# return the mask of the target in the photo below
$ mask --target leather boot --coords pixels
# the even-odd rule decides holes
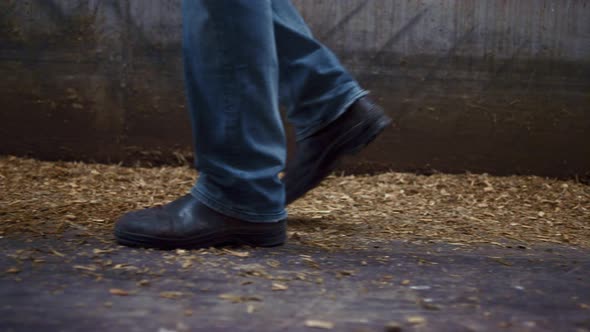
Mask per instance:
[[[286,221],[259,223],[245,221],[226,216],[211,209],[203,204],[192,195],[188,195],[163,206],[134,211],[125,214],[115,224],[115,237],[120,244],[131,246],[151,247],[164,249],[185,248],[205,248],[215,246],[238,244],[267,247],[281,245],[286,241]]]
[[[335,169],[338,160],[345,155],[357,153],[375,139],[392,122],[390,118],[384,114],[383,110],[367,98],[363,97],[350,106],[344,114],[318,132],[298,142],[294,158],[287,166],[283,180],[286,187],[286,204],[290,204],[301,197],[310,190],[314,188]]]

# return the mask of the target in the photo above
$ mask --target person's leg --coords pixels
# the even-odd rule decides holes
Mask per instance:
[[[270,246],[282,244],[286,238],[285,186],[278,176],[285,166],[286,150],[284,133],[278,109],[278,65],[272,15],[271,0],[184,0],[183,5],[183,44],[188,102],[193,127],[196,152],[196,165],[201,175],[190,194],[163,206],[128,213],[118,220],[115,229],[116,240],[122,244],[166,248],[188,247],[193,248],[240,243],[258,246]]]
[[[198,182],[192,191],[193,195],[215,210],[233,217],[254,222],[272,222],[285,218],[284,201],[284,186],[277,176],[283,169],[286,156],[285,138],[278,108],[278,62],[273,29],[271,0],[185,0],[183,9],[184,21],[184,53],[187,91],[196,149],[196,165],[200,175]]]
[[[287,120],[295,126],[297,146],[294,158],[291,158],[283,180],[286,186],[286,204],[291,203],[319,184],[336,166],[339,159],[344,155],[358,152],[377,137],[392,122],[381,109],[364,96],[368,95],[342,66],[334,54],[314,38],[303,19],[289,0],[273,0],[274,27],[280,66],[280,100],[287,108]]]
[[[294,126],[297,142],[315,133],[333,121],[346,111],[349,106],[367,93],[340,63],[337,57],[319,41],[315,39],[307,25],[290,0],[272,0],[274,26],[280,69],[280,102],[286,107],[288,121]]]

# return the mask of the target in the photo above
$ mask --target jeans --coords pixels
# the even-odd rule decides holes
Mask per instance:
[[[285,168],[286,155],[286,138],[279,111],[279,104],[287,110],[287,120],[294,126],[297,140],[305,139],[337,118],[355,101],[366,93],[341,65],[335,55],[314,38],[302,18],[289,0],[183,0],[183,45],[186,87],[194,139],[196,166],[200,176],[190,193],[209,207],[228,216],[251,222],[275,222],[286,218],[284,185],[278,175]]]

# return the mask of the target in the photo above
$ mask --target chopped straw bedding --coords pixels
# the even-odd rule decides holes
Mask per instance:
[[[400,173],[387,173],[373,176],[331,176],[319,187],[289,207],[289,240],[329,250],[371,247],[394,240],[447,242],[457,245],[518,243],[524,245],[544,243],[590,247],[590,186],[574,182],[527,176],[499,177],[469,174],[455,175],[439,174],[428,176]],[[59,162],[44,162],[13,157],[0,157],[0,236],[59,236],[68,232],[112,241],[112,227],[116,218],[126,211],[165,203],[186,193],[194,183],[197,173],[188,167],[133,168],[111,165]]]

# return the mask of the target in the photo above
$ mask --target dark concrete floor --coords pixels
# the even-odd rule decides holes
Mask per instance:
[[[0,249],[4,254],[0,259],[0,331],[310,331],[318,329],[311,320],[324,321],[324,328],[343,331],[590,331],[590,250],[564,247],[470,246],[445,244],[392,242],[389,246],[362,250],[330,252],[294,243],[279,248],[265,249],[234,248],[230,250],[174,251],[169,252],[124,248],[111,243],[109,238],[102,241],[70,235],[61,238],[31,239],[8,237],[0,238]],[[400,329],[385,327],[395,321]]]

